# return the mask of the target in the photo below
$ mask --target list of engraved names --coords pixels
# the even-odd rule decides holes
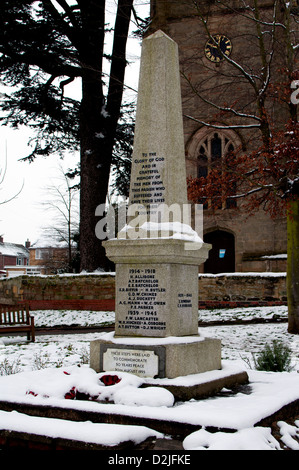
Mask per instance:
[[[133,330],[142,330],[143,334],[147,329],[153,336],[155,331],[163,332],[166,328],[166,323],[163,319],[164,315],[162,313],[165,308],[165,296],[166,288],[161,285],[161,277],[157,275],[156,269],[152,268],[129,268],[128,278],[126,284],[118,288],[118,304],[121,310],[126,313],[118,320],[118,328],[124,331]]]

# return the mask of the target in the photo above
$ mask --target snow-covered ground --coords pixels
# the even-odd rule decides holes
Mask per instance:
[[[186,451],[194,449],[270,449],[278,449],[282,446],[271,434],[270,428],[253,427],[255,423],[287,404],[299,399],[299,336],[288,334],[287,322],[258,324],[209,326],[199,330],[203,336],[222,339],[223,371],[246,370],[249,375],[251,393],[223,394],[217,398],[173,404],[171,393],[162,388],[139,389],[142,380],[128,374],[117,373],[121,381],[107,388],[101,381],[102,374],[97,374],[88,367],[89,343],[106,333],[65,334],[59,335],[37,335],[35,343],[27,342],[24,337],[0,337],[0,399],[61,406],[112,413],[119,413],[151,418],[188,422],[204,428],[185,438],[184,445]],[[262,350],[265,344],[275,339],[281,340],[292,349],[293,371],[288,373],[267,373],[254,370],[252,356]],[[114,321],[114,314],[110,312],[39,311],[34,313],[36,326],[75,325],[102,325]],[[199,311],[199,319],[205,321],[246,319],[255,318],[268,319],[274,317],[287,318],[287,307],[265,307],[259,308]],[[10,413],[0,412],[0,429],[33,429],[39,425],[37,421],[15,412]],[[299,421],[291,424],[279,422],[283,442],[293,449],[299,450]],[[66,400],[65,395],[73,389],[93,396],[94,400]],[[68,426],[66,421],[61,429],[62,437],[73,436],[81,436],[80,426]],[[234,433],[211,433],[205,430],[207,426],[236,429]],[[90,423],[85,429],[89,440],[93,433],[100,435],[99,427]],[[42,423],[47,429],[60,428],[51,420]],[[140,427],[140,436],[151,435],[151,431]],[[111,436],[110,443],[115,442],[112,437],[115,433],[106,428],[105,436]],[[132,435],[136,436],[136,429],[131,428]],[[129,429],[124,434],[128,435]]]
[[[59,335],[37,335],[35,343],[28,343],[24,337],[0,337],[0,375],[5,373],[5,363],[7,369],[11,368],[15,371],[35,370],[46,367],[55,367],[75,365],[82,363],[88,363],[89,347],[90,341],[99,338],[102,333],[95,333],[75,334]],[[287,323],[267,323],[265,324],[231,325],[211,326],[200,328],[200,335],[222,339],[222,358],[227,359],[252,361],[252,354],[257,353],[264,347],[266,341],[270,342],[274,339],[285,341],[293,351],[293,362],[295,370],[299,370],[299,337],[287,333]],[[99,326],[113,324],[115,316],[113,312],[75,311],[66,310],[62,311],[40,311],[34,312],[36,327],[65,326],[75,325],[82,326]],[[203,310],[199,310],[199,320],[206,322],[219,320],[228,321],[257,318],[268,320],[272,318],[287,318],[287,307],[283,306],[267,307]]]

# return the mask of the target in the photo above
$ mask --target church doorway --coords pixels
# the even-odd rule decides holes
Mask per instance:
[[[210,273],[215,274],[229,272],[235,272],[235,238],[233,234],[222,230],[215,230],[215,231],[208,233],[204,236],[204,242],[212,245],[212,248],[209,253],[209,257],[204,265],[204,273]]]

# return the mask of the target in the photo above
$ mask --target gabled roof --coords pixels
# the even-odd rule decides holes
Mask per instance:
[[[18,257],[23,257],[27,258],[29,257],[29,253],[28,249],[24,246],[20,244],[8,243],[4,242],[0,242],[0,254],[7,256]]]

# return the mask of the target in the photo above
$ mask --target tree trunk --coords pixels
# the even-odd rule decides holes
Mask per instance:
[[[118,7],[115,24],[113,49],[108,93],[106,101],[103,94],[102,71],[102,53],[101,48],[90,48],[88,43],[83,49],[84,53],[82,61],[85,65],[85,72],[82,78],[82,96],[80,121],[81,143],[81,168],[80,213],[80,245],[81,269],[91,272],[99,268],[109,269],[112,265],[106,257],[101,241],[97,239],[95,229],[99,218],[95,216],[96,208],[100,205],[106,203],[116,128],[119,119],[122,100],[124,78],[126,63],[125,55],[133,0],[118,0]],[[86,15],[87,20],[91,22],[96,21],[91,9]],[[103,41],[101,34],[95,29],[95,43]],[[92,41],[92,29],[88,41]]]
[[[95,215],[96,209],[100,204],[105,204],[108,189],[111,159],[112,153],[107,152],[106,137],[104,134],[105,124],[104,122],[105,118],[104,98],[99,93],[101,86],[96,79],[92,81],[83,78],[83,95],[81,105],[81,163],[80,202],[80,246],[81,270],[91,272],[99,268],[105,268],[105,252],[100,240],[98,240],[95,233],[95,229],[98,219]]]
[[[82,98],[80,110],[80,145],[81,149],[80,170],[81,177],[80,184],[80,248],[81,270],[93,271],[102,266],[103,253],[100,241],[95,236],[96,219],[95,214],[96,207],[100,204],[105,203],[108,185],[110,168],[110,161],[106,161],[106,157],[104,149],[105,137],[105,101],[103,93],[102,67],[104,43],[105,3],[86,0],[81,4],[81,13],[84,33],[81,38],[80,53],[80,59],[83,66],[82,83]]]
[[[288,245],[287,279],[288,314],[288,333],[299,334],[299,200],[291,201],[287,217]]]

